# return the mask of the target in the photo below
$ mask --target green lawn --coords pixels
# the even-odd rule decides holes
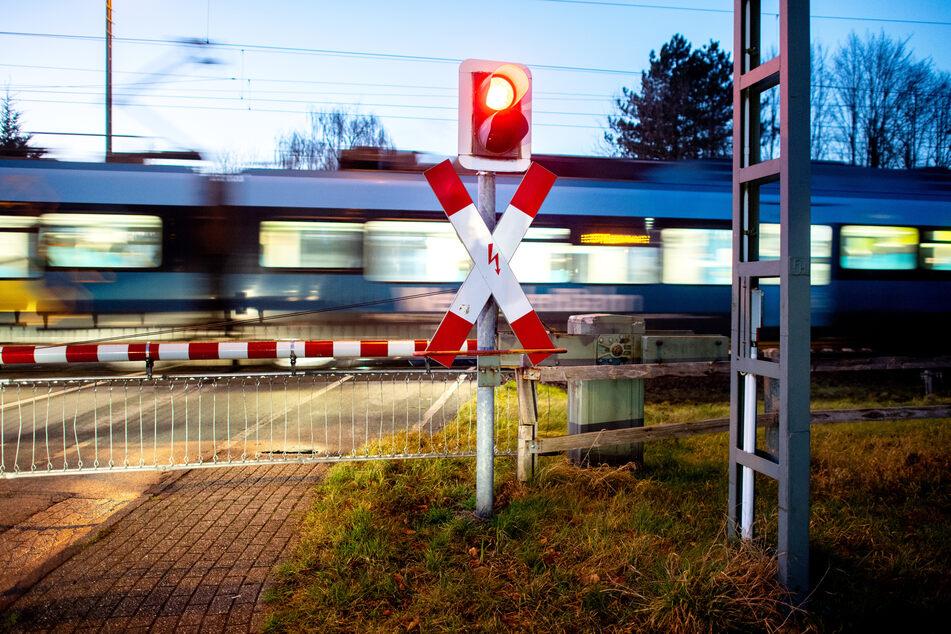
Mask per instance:
[[[951,607],[948,566],[951,556],[951,433],[947,420],[818,425],[812,434],[812,596],[805,608],[793,608],[775,579],[775,483],[760,482],[756,516],[760,539],[741,544],[726,539],[727,437],[723,434],[652,443],[645,448],[645,468],[575,468],[561,456],[542,458],[536,479],[528,486],[516,482],[512,458],[496,460],[496,515],[484,522],[474,518],[474,460],[414,460],[336,465],[330,471],[301,527],[301,542],[292,560],[279,569],[279,586],[270,593],[269,631],[605,631],[863,631],[905,626],[946,615]],[[879,375],[819,381],[813,386],[814,409],[949,402],[949,394],[922,398],[914,375]],[[729,413],[722,386],[681,382],[647,384],[646,424],[718,417]],[[544,386],[539,395],[542,434],[564,433],[565,397],[561,390]],[[439,442],[451,444],[454,430],[450,424]]]

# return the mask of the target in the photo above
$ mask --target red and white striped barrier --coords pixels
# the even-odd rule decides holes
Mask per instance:
[[[55,346],[37,345],[20,345],[0,346],[0,365],[35,364],[177,360],[260,359],[315,358],[365,358],[412,357],[415,353],[425,351],[429,343],[428,339],[412,340],[326,340],[308,341],[304,340],[229,342],[99,344],[80,344]],[[475,339],[465,340],[465,351],[475,351],[478,347]]]
[[[430,351],[458,351],[485,304],[493,295],[517,338],[526,349],[548,350],[554,347],[549,336],[509,266],[509,262],[555,181],[555,175],[533,162],[493,232],[489,230],[452,166],[448,160],[425,171],[425,176],[441,204],[450,222],[475,264],[461,287],[432,339]],[[446,366],[452,365],[452,354],[433,354],[430,358]],[[549,356],[552,352],[534,352],[528,355],[534,365]]]

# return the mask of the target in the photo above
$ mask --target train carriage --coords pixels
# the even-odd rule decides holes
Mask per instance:
[[[366,322],[369,336],[407,336],[407,323],[433,323],[442,314],[471,265],[420,171],[350,170],[324,173],[250,170],[237,175],[207,176],[183,167],[0,161],[0,308],[18,322],[29,312],[38,313],[50,329],[77,317],[127,319],[148,328],[187,316],[191,321],[238,315],[320,314],[323,321]],[[723,161],[673,163],[545,156],[535,158],[559,177],[511,264],[543,320],[559,329],[569,314],[591,311],[646,314],[650,328],[686,328],[728,334],[731,270],[731,165]],[[929,333],[928,340],[944,337],[951,301],[951,176],[943,170],[887,171],[818,163],[812,169],[812,317],[817,337],[850,335],[872,343]],[[778,188],[763,187],[760,233],[762,258],[778,257]],[[764,279],[766,327],[778,322],[778,293]],[[512,195],[519,179],[500,175],[497,188],[500,212]],[[475,176],[462,176],[475,199]]]

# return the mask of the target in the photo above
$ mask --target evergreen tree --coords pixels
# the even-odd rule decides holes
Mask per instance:
[[[605,133],[605,139],[620,155],[635,158],[671,160],[723,157],[729,154],[730,146],[732,107],[732,62],[728,53],[721,50],[717,42],[711,41],[709,45],[693,50],[682,35],[676,34],[661,48],[659,56],[653,50],[650,55],[650,69],[643,74],[640,95],[625,87],[616,102],[618,114],[607,119],[611,130]]]
[[[12,98],[8,90],[0,103],[0,156],[33,159],[39,158],[45,153],[45,149],[33,147],[29,145],[32,135],[22,133],[20,127],[20,119],[21,113],[15,109]]]

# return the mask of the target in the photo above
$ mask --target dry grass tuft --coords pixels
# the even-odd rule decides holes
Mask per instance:
[[[329,473],[302,528],[302,540],[293,558],[280,569],[280,583],[270,595],[269,631],[681,632],[748,631],[867,631],[932,620],[951,610],[951,593],[946,562],[951,560],[951,430],[946,421],[881,422],[819,427],[813,432],[812,533],[813,594],[806,611],[795,608],[776,579],[777,557],[762,545],[776,543],[775,482],[760,483],[756,529],[762,540],[740,544],[725,539],[727,441],[724,434],[648,444],[645,469],[606,467],[578,469],[560,457],[542,458],[536,479],[528,486],[515,481],[512,460],[496,460],[496,515],[487,522],[474,518],[474,461],[458,459],[415,460],[337,465]],[[659,422],[715,417],[724,405],[708,398],[692,408],[672,397],[648,406],[647,419]],[[547,429],[564,429],[564,394],[548,389],[539,400]],[[396,447],[414,441],[425,447],[449,446],[462,429],[454,420],[440,434],[391,439]],[[844,398],[832,385],[822,392],[830,402]],[[910,391],[890,383],[889,396]],[[859,390],[853,381],[844,387],[850,397]],[[863,407],[876,404],[866,397],[852,406]]]

